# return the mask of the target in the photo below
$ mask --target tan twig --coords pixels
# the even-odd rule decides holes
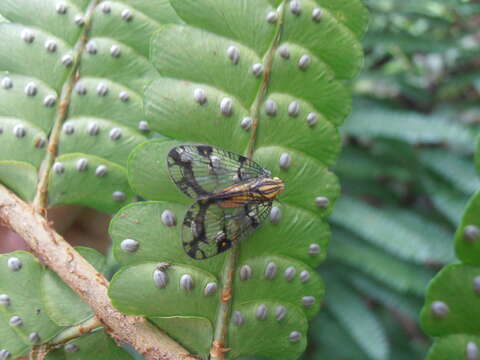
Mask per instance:
[[[45,345],[41,345],[33,347],[32,351],[29,353],[28,360],[44,360],[48,353],[48,347]]]
[[[250,112],[251,112],[253,120],[252,127],[252,132],[249,140],[247,152],[247,157],[252,158],[254,153],[259,124],[260,110],[264,104],[271,78],[271,74],[274,58],[281,36],[283,30],[284,12],[285,12],[286,0],[284,0],[280,6],[278,12],[278,18],[276,28],[276,32],[269,49],[265,57],[264,72],[263,78]]]
[[[217,315],[214,338],[210,352],[211,360],[223,360],[228,349],[225,348],[228,327],[231,311],[233,284],[234,276],[239,249],[238,244],[235,244],[230,251],[226,259],[223,271],[223,277],[222,281],[223,287],[219,308]]]
[[[90,306],[107,332],[117,341],[129,344],[147,359],[158,360],[182,360],[188,352],[162,332],[142,317],[125,315],[116,310],[112,305],[107,293],[109,282],[98,272],[81,256],[58,234],[50,227],[46,219],[36,212],[32,206],[21,200],[4,186],[0,185],[0,220],[21,236],[40,260],[51,269]]]
[[[35,210],[40,213],[45,213],[47,207],[49,175],[52,167],[57,156],[59,142],[62,126],[64,122],[67,118],[73,89],[76,83],[82,53],[88,40],[88,35],[91,29],[94,11],[100,0],[92,0],[85,13],[85,23],[80,37],[75,46],[72,61],[72,67],[68,78],[61,91],[59,105],[56,112],[52,130],[50,134],[46,153],[41,165],[38,176],[39,178],[35,197],[33,202]]]

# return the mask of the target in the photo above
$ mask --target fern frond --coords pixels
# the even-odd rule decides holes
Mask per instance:
[[[389,344],[385,335],[385,330],[377,317],[365,304],[361,297],[353,291],[336,277],[326,276],[329,291],[326,298],[326,305],[333,316],[348,332],[361,349],[367,354],[369,359],[376,360],[388,360],[390,351]]]
[[[429,116],[407,111],[396,111],[376,103],[363,101],[361,102],[356,102],[354,106],[358,109],[349,119],[343,128],[343,134],[367,139],[378,138],[394,139],[406,142],[413,145],[420,144],[438,145],[439,144],[447,144],[462,151],[469,153],[473,153],[474,147],[474,137],[466,127],[439,116]]]
[[[472,159],[468,159],[459,156],[451,152],[440,150],[434,150],[422,151],[419,155],[420,163],[451,183],[459,190],[467,195],[471,195],[480,188],[480,181],[475,170]]]
[[[310,332],[310,337],[316,344],[309,358],[318,360],[341,359],[370,360],[363,350],[355,341],[347,329],[335,319],[329,311],[322,311],[320,315],[316,318],[312,324]]]
[[[460,192],[455,190],[447,183],[430,176],[423,176],[421,181],[429,196],[435,208],[449,220],[453,226],[457,226],[460,222],[463,210],[468,202],[468,197]]]
[[[434,262],[445,263],[453,260],[452,252],[449,247],[450,241],[450,235],[439,226],[425,219],[420,220],[404,211],[391,209],[375,208],[352,198],[344,197],[337,202],[336,209],[331,218],[332,222],[337,225],[349,230],[366,241],[385,250],[393,255],[402,259],[420,264],[427,262]],[[431,235],[432,231],[435,235],[434,239]]]
[[[387,286],[401,292],[407,293],[407,292],[422,296],[426,286],[434,274],[434,272],[423,267],[403,261],[379,249],[365,243],[359,239],[344,232],[340,231],[335,231],[333,240],[330,249],[331,259],[355,269],[355,272],[359,271],[372,277]]]
[[[398,309],[399,310],[413,319],[417,319],[421,306],[421,302],[420,297],[412,297],[408,295],[402,294],[385,286],[382,284],[368,277],[358,273],[349,275],[349,280],[358,291],[371,298],[390,308]]]

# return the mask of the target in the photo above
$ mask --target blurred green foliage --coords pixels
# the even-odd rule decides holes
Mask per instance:
[[[479,53],[480,1],[368,0],[371,16],[370,29],[365,39],[366,61],[364,71],[354,84],[355,97],[353,114],[342,129],[345,146],[336,170],[342,183],[343,196],[338,202],[331,220],[333,231],[329,260],[319,269],[327,283],[327,293],[323,311],[312,325],[310,347],[304,359],[371,360],[423,359],[431,342],[419,329],[418,318],[426,286],[431,278],[443,265],[454,261],[453,236],[469,197],[480,187],[474,168],[475,138],[480,120],[480,58]]]

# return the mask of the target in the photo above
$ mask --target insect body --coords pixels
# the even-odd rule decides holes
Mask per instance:
[[[161,271],[165,271],[171,267],[171,264],[167,262],[161,262],[156,265],[156,269]]]
[[[205,145],[181,145],[170,150],[167,159],[167,163],[170,175],[173,181],[182,192],[197,201],[186,212],[182,225],[182,241],[186,253],[194,259],[204,259],[214,256],[231,248],[232,244],[246,237],[258,228],[270,212],[273,200],[284,191],[284,184],[280,178],[272,178],[270,172],[264,169],[257,163],[239,154]]]
[[[211,195],[211,198],[218,200],[218,205],[222,207],[238,207],[247,204],[255,203],[270,202],[274,200],[276,196],[280,194],[283,190],[284,186],[283,182],[278,178],[260,178],[247,181],[242,184],[233,185]]]

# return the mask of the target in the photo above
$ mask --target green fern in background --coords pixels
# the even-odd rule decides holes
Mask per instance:
[[[335,170],[339,176],[344,194],[339,200],[332,216],[333,234],[328,261],[319,269],[326,281],[326,295],[325,308],[312,326],[310,347],[305,359],[371,360],[424,359],[429,342],[418,327],[418,318],[428,282],[440,266],[455,261],[452,238],[468,199],[480,186],[473,164],[474,140],[480,118],[479,94],[480,68],[478,62],[478,41],[474,37],[478,27],[480,4],[476,1],[421,1],[371,0],[366,2],[371,11],[371,25],[364,42],[366,49],[366,67],[355,84],[354,112],[342,129],[346,146]]]

